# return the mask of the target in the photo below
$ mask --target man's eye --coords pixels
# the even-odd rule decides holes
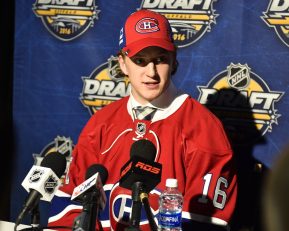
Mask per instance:
[[[145,65],[145,60],[141,58],[135,58],[131,60],[137,65],[141,66]]]
[[[155,64],[159,64],[166,63],[167,62],[167,58],[163,56],[161,56],[155,59]]]

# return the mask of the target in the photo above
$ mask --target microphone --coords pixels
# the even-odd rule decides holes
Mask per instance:
[[[148,198],[148,194],[161,180],[162,165],[154,161],[156,154],[156,149],[153,143],[148,140],[142,139],[133,143],[130,152],[130,159],[121,169],[121,176],[119,185],[124,188],[132,190],[132,199],[133,203],[130,221],[130,226],[125,230],[134,231],[134,230],[139,231],[139,227],[141,212],[142,202],[144,205],[148,220],[152,231],[156,231],[157,227],[150,209]]]
[[[66,160],[65,156],[57,152],[51,152],[45,156],[39,166],[34,165],[30,170],[25,178],[22,183],[22,185],[29,194],[26,199],[23,206],[22,210],[18,216],[15,223],[15,229],[19,225],[22,220],[27,213],[35,209],[39,202],[39,200],[42,200],[50,202],[61,183],[60,180],[61,176],[64,174],[66,167]]]
[[[72,195],[71,200],[79,202],[83,205],[83,209],[80,215],[75,218],[73,227],[72,231],[95,231],[96,221],[98,215],[99,209],[104,210],[107,198],[103,189],[103,185],[106,181],[108,176],[108,172],[106,168],[102,165],[98,164],[95,164],[90,166],[87,170],[85,178],[86,180],[75,188]]]
[[[156,154],[156,149],[154,144],[150,141],[145,139],[141,139],[133,143],[131,147],[130,154],[130,159],[121,169],[120,177],[121,176],[120,182],[120,186],[124,188],[132,190],[132,187],[135,182],[142,182],[145,187],[145,192],[150,192],[161,180],[162,165],[154,161]]]

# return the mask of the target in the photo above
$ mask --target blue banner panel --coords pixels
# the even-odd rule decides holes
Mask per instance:
[[[49,151],[57,149],[66,154],[68,163],[71,151],[82,128],[91,115],[104,106],[129,94],[130,87],[129,80],[115,73],[116,55],[118,51],[119,31],[126,17],[138,8],[147,8],[164,14],[169,20],[173,29],[173,36],[178,47],[178,55],[179,69],[172,79],[176,86],[188,93],[212,110],[223,122],[244,170],[249,166],[245,164],[249,160],[261,168],[270,168],[289,140],[289,103],[288,99],[289,73],[289,24],[286,14],[289,8],[289,1],[215,0],[191,1],[139,0],[106,1],[86,0],[38,0],[32,1],[16,0],[14,71],[13,112],[16,160],[14,164],[14,175],[12,184],[11,221],[15,220],[27,195],[21,183],[33,164]],[[41,223],[46,224],[49,204],[42,202],[41,207]],[[24,222],[30,222],[28,217]]]

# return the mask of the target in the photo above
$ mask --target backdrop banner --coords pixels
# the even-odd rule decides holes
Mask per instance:
[[[11,221],[15,220],[28,193],[20,185],[34,163],[40,163],[42,157],[50,152],[57,150],[67,157],[67,162],[69,167],[71,153],[82,128],[90,117],[99,109],[129,94],[130,84],[128,79],[116,73],[116,56],[118,49],[119,33],[126,17],[136,9],[145,8],[160,12],[167,17],[173,29],[173,37],[178,47],[178,55],[179,69],[172,79],[176,86],[191,95],[206,106],[222,120],[233,146],[240,172],[261,172],[265,169],[270,168],[289,140],[289,88],[289,23],[288,18],[289,0],[266,0],[262,1],[242,0],[191,0],[187,1],[145,0],[112,0],[108,1],[92,0],[16,0],[15,27],[13,106],[14,131],[16,159],[14,163],[11,203]],[[49,204],[41,202],[40,206],[42,223],[46,223]]]

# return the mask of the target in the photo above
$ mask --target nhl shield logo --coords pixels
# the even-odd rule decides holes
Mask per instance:
[[[249,84],[250,80],[250,68],[246,65],[236,64],[236,65],[231,63],[228,67],[227,69],[228,71],[228,78],[227,80],[230,87],[240,89],[246,88]]]
[[[36,169],[36,171],[35,169],[29,179],[30,184],[31,183],[35,183],[39,181],[44,173],[44,171],[39,169]]]
[[[126,76],[122,72],[118,63],[118,58],[114,56],[111,56],[108,60],[108,66],[107,70],[108,76],[109,76],[111,80],[116,81],[123,81]]]
[[[139,122],[141,123],[137,123],[136,127],[136,131],[138,135],[144,135],[146,132],[146,125],[147,124],[143,123]]]

